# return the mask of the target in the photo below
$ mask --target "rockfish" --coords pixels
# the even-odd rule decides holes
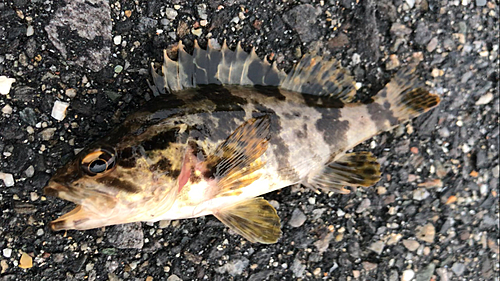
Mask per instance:
[[[85,148],[71,161],[57,171],[44,189],[44,193],[77,203],[75,209],[50,223],[53,230],[75,229],[82,230],[111,225],[142,221],[174,220],[213,215],[231,229],[251,242],[274,243],[281,237],[280,220],[276,211],[261,195],[295,184],[300,184],[315,189],[347,193],[345,186],[371,186],[380,180],[380,166],[370,152],[346,153],[349,149],[381,132],[387,131],[439,105],[439,97],[428,92],[415,75],[415,64],[404,68],[368,103],[355,102],[355,82],[348,72],[336,61],[313,55],[305,55],[288,74],[257,56],[254,50],[247,54],[239,44],[234,52],[224,43],[222,48],[214,48],[210,43],[205,51],[196,44],[191,56],[179,42],[177,61],[171,60],[165,52],[162,70],[159,74],[152,65],[153,91],[157,96],[142,110],[129,117],[108,135]]]

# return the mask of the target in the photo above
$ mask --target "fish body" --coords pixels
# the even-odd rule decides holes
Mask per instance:
[[[129,222],[183,219],[209,215],[214,215],[225,224],[252,242],[275,243],[281,234],[279,218],[271,204],[258,196],[298,183],[316,189],[348,193],[344,186],[371,186],[380,179],[379,165],[371,154],[366,152],[346,153],[352,147],[381,132],[386,131],[436,106],[440,99],[425,90],[413,75],[414,67],[404,69],[369,103],[353,102],[355,93],[353,79],[334,61],[325,61],[322,57],[305,56],[288,75],[258,58],[253,51],[248,55],[239,46],[234,53],[224,45],[221,51],[209,46],[206,51],[196,46],[192,56],[186,53],[180,44],[178,63],[165,56],[162,76],[153,71],[154,92],[159,95],[141,110],[128,118],[107,136],[86,148],[69,163],[57,171],[45,189],[46,193],[77,203],[75,210],[50,223],[53,229],[86,229]]]

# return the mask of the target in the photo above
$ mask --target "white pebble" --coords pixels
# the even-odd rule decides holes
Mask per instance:
[[[9,78],[5,76],[0,76],[0,94],[5,95],[7,95],[10,91],[12,83],[14,83],[16,80],[13,78]]]
[[[7,258],[10,258],[12,253],[12,249],[8,248],[4,248],[6,249],[3,249],[3,256]]]
[[[476,101],[475,105],[484,105],[490,103],[492,101],[494,97],[492,93],[488,93],[482,96]]]
[[[462,146],[462,151],[465,153],[467,153],[471,151],[471,149],[469,145],[464,143]]]
[[[34,34],[34,30],[33,26],[29,25],[27,28],[27,34],[26,34],[28,37],[33,35]]]
[[[15,182],[12,174],[9,174],[0,172],[0,179],[3,180],[4,183],[6,187],[9,187],[14,186]]]
[[[69,103],[58,101],[57,100],[54,104],[51,115],[53,118],[59,121],[62,121],[66,116],[66,111],[69,106]]]
[[[401,281],[409,281],[413,279],[415,275],[414,271],[410,269],[404,271],[403,272],[402,276]]]
[[[122,40],[122,36],[120,35],[118,35],[114,37],[113,40],[113,41],[115,45],[120,45]]]
[[[72,88],[69,88],[65,90],[65,95],[71,98],[74,98],[75,97],[77,93],[76,89]]]
[[[9,114],[9,116],[12,112],[12,108],[11,106],[7,104],[8,105],[5,105],[2,109],[2,113],[7,114]]]

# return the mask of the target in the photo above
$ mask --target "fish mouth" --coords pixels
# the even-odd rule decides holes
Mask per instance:
[[[94,228],[102,226],[101,218],[83,206],[82,207],[83,200],[69,188],[61,184],[51,180],[46,187],[44,187],[43,191],[45,195],[52,196],[76,203],[77,205],[74,209],[49,223],[50,228],[54,231],[68,230],[71,229],[82,230]]]

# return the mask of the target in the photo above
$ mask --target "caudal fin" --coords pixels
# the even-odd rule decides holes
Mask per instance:
[[[375,97],[375,102],[381,105],[386,110],[391,110],[393,117],[397,118],[397,123],[401,123],[416,117],[428,111],[437,106],[440,102],[440,97],[426,90],[425,86],[414,73],[415,73],[416,65],[410,65],[398,72],[395,76]]]

